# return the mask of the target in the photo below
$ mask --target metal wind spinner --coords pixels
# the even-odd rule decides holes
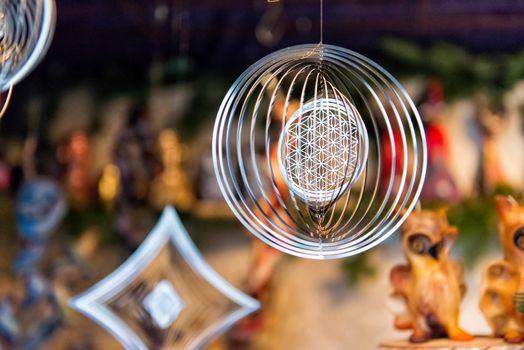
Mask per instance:
[[[54,0],[1,0],[0,5],[0,92],[11,91],[12,87],[25,77],[43,58],[49,47],[54,31],[56,19],[56,9]],[[5,104],[9,102],[7,97]]]
[[[266,56],[246,70],[233,85],[222,102],[215,124],[213,142],[213,156],[216,175],[223,195],[235,215],[250,232],[268,244],[287,253],[301,257],[317,259],[333,259],[357,254],[379,244],[399,227],[416,204],[422,187],[426,169],[426,144],[422,123],[414,104],[398,81],[376,63],[355,52],[321,42],[320,44],[293,46]],[[259,161],[260,148],[265,155],[263,163]]]
[[[50,44],[54,31],[56,16],[56,10],[54,0],[3,0],[0,5],[0,90],[5,91],[25,77],[40,61],[45,54]]]
[[[260,306],[259,302],[244,294],[225,281],[207,264],[194,245],[174,209],[168,206],[164,211],[159,222],[143,243],[128,260],[116,270],[93,287],[70,301],[71,306],[96,321],[118,339],[126,349],[133,350],[160,349],[201,349],[208,343],[224,333],[239,320],[257,310]]]

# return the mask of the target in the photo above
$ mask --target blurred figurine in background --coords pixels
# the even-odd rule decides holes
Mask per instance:
[[[24,349],[38,349],[54,332],[62,324],[62,313],[51,283],[41,271],[41,264],[48,247],[47,242],[49,237],[56,229],[64,218],[66,210],[66,204],[62,191],[56,182],[45,178],[37,177],[25,183],[18,192],[15,209],[17,226],[23,242],[22,248],[15,257],[13,265],[14,277],[9,289],[0,301],[0,343],[8,344],[9,348]]]
[[[74,132],[67,140],[58,147],[57,155],[58,161],[62,164],[65,169],[64,180],[67,190],[69,201],[73,206],[84,206],[89,203],[91,195],[91,185],[89,177],[90,167],[90,145],[87,135],[83,132]]]
[[[10,349],[37,349],[46,341],[61,324],[61,313],[52,289],[46,279],[38,272],[34,270],[20,271],[11,284],[8,293],[0,299],[0,345],[3,345]]]
[[[497,196],[495,200],[499,219],[499,235],[504,256],[502,260],[490,262],[485,270],[481,290],[480,307],[492,330],[495,337],[503,337],[507,342],[519,343],[524,341],[524,212],[524,206],[519,206],[515,200],[511,197]]]
[[[155,136],[147,109],[137,108],[131,111],[126,125],[120,130],[113,155],[115,165],[118,169],[119,183],[119,190],[115,205],[116,230],[132,248],[139,245],[150,230],[156,219],[156,214],[145,209],[149,197],[152,180],[161,172],[161,166],[155,155]]]
[[[444,117],[447,110],[447,106],[444,100],[444,94],[442,82],[436,79],[431,79],[428,83],[427,102],[421,106],[422,115],[425,125],[425,129],[428,157],[428,165],[425,185],[422,191],[421,198],[426,201],[444,201],[447,203],[456,202],[460,199],[458,190],[452,177],[450,171],[450,155],[448,133],[443,122]]]
[[[486,194],[492,194],[497,185],[506,184],[506,179],[501,162],[497,142],[501,135],[505,122],[504,111],[500,108],[496,108],[484,103],[480,108],[479,119],[482,131],[482,167],[481,172],[482,176],[481,191]]]
[[[172,205],[181,211],[186,211],[190,209],[194,201],[194,196],[190,189],[189,183],[186,172],[183,167],[183,163],[186,151],[184,146],[180,141],[174,130],[166,129],[161,132],[159,136],[159,145],[162,163],[162,171],[154,180],[151,187],[150,200],[157,209],[161,210],[167,205]]]
[[[7,349],[39,349],[63,335],[63,324],[71,324],[71,310],[67,304],[70,295],[77,292],[78,284],[84,281],[90,271],[86,261],[93,253],[99,241],[98,233],[94,229],[86,230],[73,247],[69,248],[62,238],[56,235],[66,213],[67,208],[64,193],[57,182],[43,177],[35,177],[23,184],[18,191],[15,209],[16,213],[15,218],[21,240],[21,248],[16,254],[12,263],[13,272],[11,278],[1,280],[0,297],[0,350],[3,346]],[[81,338],[81,332],[75,331],[75,346],[86,349],[81,345],[88,342]],[[48,348],[64,348],[51,346]]]
[[[98,183],[98,193],[100,198],[108,210],[112,210],[114,208],[116,200],[120,191],[120,171],[118,167],[113,163],[109,163],[104,166],[101,176]]]
[[[9,190],[11,183],[11,169],[7,162],[5,161],[5,157],[0,152],[0,193],[2,192],[6,192]]]
[[[453,340],[464,341],[473,340],[472,336],[463,330],[459,324],[460,304],[465,293],[466,289],[463,278],[463,268],[462,263],[450,260],[449,254],[458,234],[456,227],[449,225],[445,209],[435,211],[421,210],[413,212],[404,223],[401,236],[403,248],[408,264],[395,266],[390,275],[393,291],[392,297],[399,300],[402,306],[395,318],[395,328],[402,330],[414,330],[409,341],[414,342],[423,342],[433,338],[448,337]]]

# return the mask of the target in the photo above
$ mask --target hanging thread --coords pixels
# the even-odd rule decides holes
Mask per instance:
[[[3,117],[6,111],[10,101],[12,94],[13,87],[12,84],[9,88],[9,89],[7,92],[7,96],[6,96],[2,107],[0,110],[0,119]]]
[[[323,0],[320,0],[320,44],[323,44]]]

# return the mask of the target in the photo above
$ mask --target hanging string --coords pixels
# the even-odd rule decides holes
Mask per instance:
[[[7,96],[5,98],[3,105],[0,110],[0,119],[3,117],[6,111],[10,101],[12,93],[13,88],[12,84],[7,92]]]
[[[323,0],[320,0],[320,44],[323,44]]]

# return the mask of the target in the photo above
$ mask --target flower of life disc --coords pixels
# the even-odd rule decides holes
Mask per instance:
[[[287,184],[293,193],[308,204],[313,209],[319,210],[335,200],[348,189],[358,178],[362,172],[366,163],[368,148],[367,133],[363,122],[357,110],[347,99],[324,98],[308,102],[291,117],[280,136],[278,162]]]

